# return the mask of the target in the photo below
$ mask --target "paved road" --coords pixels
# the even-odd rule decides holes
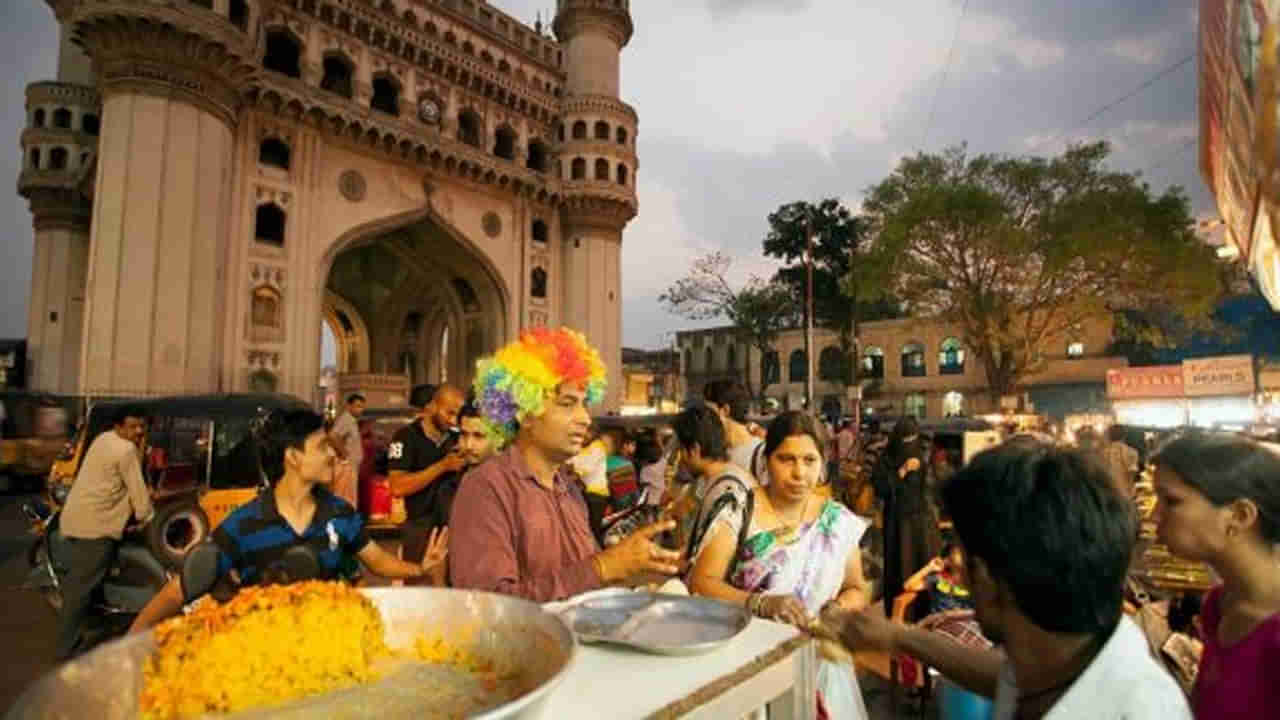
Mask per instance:
[[[0,495],[0,609],[0,647],[10,648],[0,655],[0,708],[7,710],[24,688],[54,666],[54,645],[57,623],[57,615],[38,593],[20,588],[27,574],[26,552],[32,542],[27,534],[27,523],[21,512],[21,502],[31,497],[24,495]]]

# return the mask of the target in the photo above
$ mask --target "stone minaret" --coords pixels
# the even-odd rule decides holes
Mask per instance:
[[[96,157],[79,364],[80,393],[147,394],[213,390],[222,386],[219,358],[225,310],[224,287],[234,132],[242,84],[254,70],[257,5],[240,0],[164,3],[117,0],[48,0],[67,37],[87,55],[101,104],[101,133]]]
[[[26,88],[26,124],[20,140],[24,158],[17,191],[29,201],[34,227],[34,253],[28,324],[28,382],[31,389],[55,393],[74,393],[77,387],[90,229],[90,198],[100,124],[99,98],[93,85],[92,72],[88,58],[69,42],[63,30],[57,80],[33,83]]]
[[[637,212],[635,186],[637,113],[619,97],[619,64],[621,51],[633,34],[628,0],[558,0],[553,29],[565,50],[566,96],[562,104],[561,169],[566,200],[563,212],[563,324],[581,331],[599,348],[609,369],[609,389],[605,408],[617,409],[622,392],[621,380],[621,245],[623,228]]]

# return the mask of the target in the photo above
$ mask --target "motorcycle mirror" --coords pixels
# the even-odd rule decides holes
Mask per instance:
[[[217,570],[219,552],[215,544],[206,541],[197,545],[189,551],[183,563],[181,581],[184,599],[184,603],[188,603],[208,593],[213,587],[218,579]]]

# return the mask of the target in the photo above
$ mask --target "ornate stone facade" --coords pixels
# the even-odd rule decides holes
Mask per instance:
[[[583,330],[601,349],[611,370],[610,408],[618,405],[621,360],[620,236],[635,212],[637,112],[619,98],[619,57],[634,30],[626,1],[560,0],[552,35],[526,26],[481,0],[48,0],[61,24],[63,43],[58,82],[30,85],[19,191],[30,201],[38,231],[31,317],[31,383],[38,389],[96,394],[142,394],[273,389],[310,398],[320,375],[319,345],[324,324],[332,330],[340,372],[408,375],[412,381],[468,381],[475,360],[531,325],[563,324]]]

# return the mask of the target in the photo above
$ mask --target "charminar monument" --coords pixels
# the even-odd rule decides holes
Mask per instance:
[[[608,407],[617,407],[620,361],[620,252],[623,228],[636,213],[637,113],[619,97],[619,55],[633,33],[628,0],[559,0],[550,28],[528,27],[482,0],[48,0],[62,31],[57,80],[28,85],[19,190],[34,215],[35,249],[28,332],[30,387],[51,392],[120,395],[277,390],[311,398],[319,375],[322,328],[326,323],[336,339],[338,372],[408,377],[410,382],[468,382],[475,361],[530,326],[563,324],[581,330],[601,349],[611,373]]]

